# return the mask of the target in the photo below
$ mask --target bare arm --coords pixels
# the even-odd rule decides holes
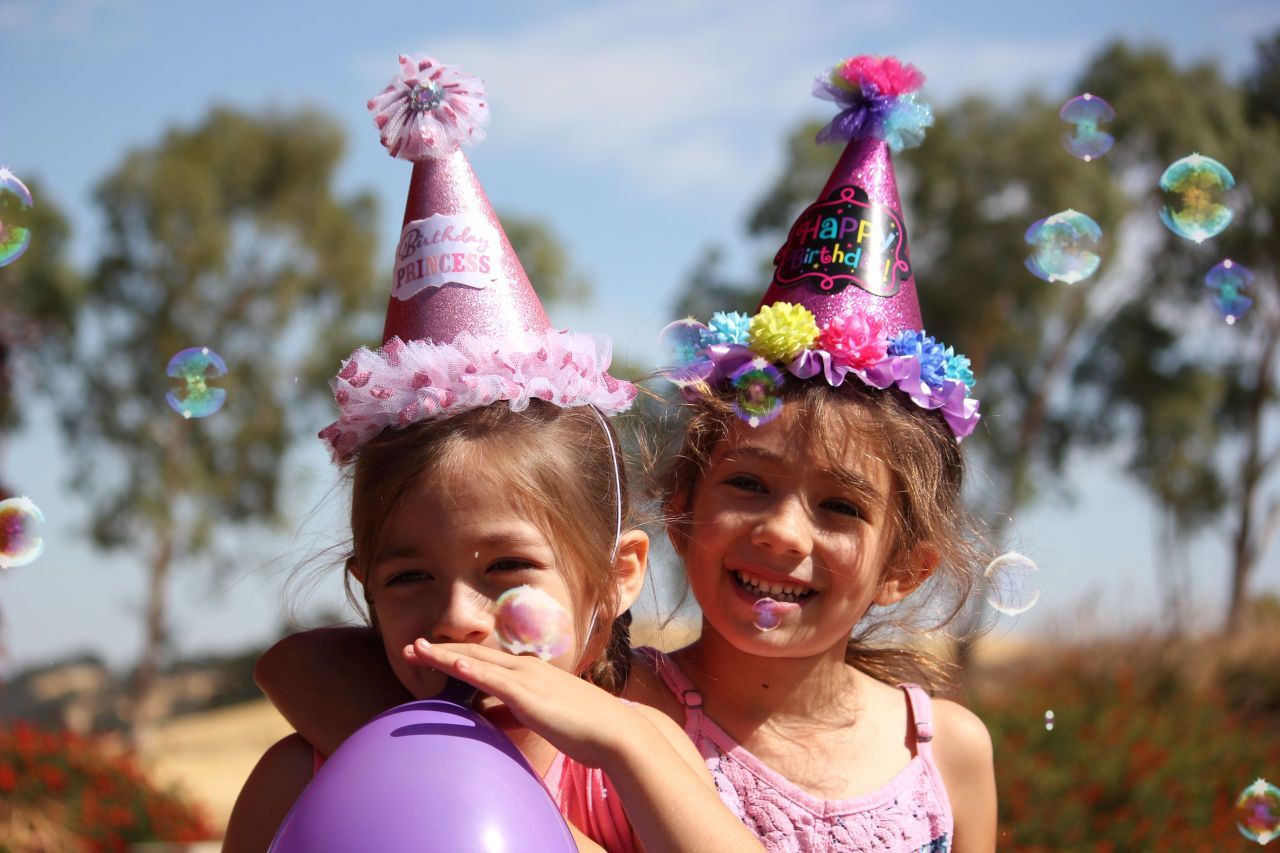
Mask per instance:
[[[310,780],[314,763],[312,747],[296,734],[280,740],[264,753],[244,784],[231,814],[222,846],[223,853],[262,853],[267,850],[277,830],[297,798]]]
[[[619,795],[636,837],[645,850],[698,853],[764,850],[755,836],[721,803],[703,763],[681,730],[660,712],[644,706],[625,703],[584,680],[537,659],[470,644],[428,644],[420,639],[412,649],[419,661],[445,671],[497,697],[524,724],[581,764],[602,768]]]
[[[943,700],[935,700],[933,704],[937,728],[934,753],[950,799],[955,823],[954,853],[990,853],[996,849],[997,821],[997,797],[992,744],[987,728],[976,715],[958,704]]]
[[[382,643],[370,628],[322,628],[291,635],[279,641],[262,655],[255,667],[255,681],[286,720],[324,755],[329,755],[348,737],[375,715],[413,698],[398,681],[386,659]]]

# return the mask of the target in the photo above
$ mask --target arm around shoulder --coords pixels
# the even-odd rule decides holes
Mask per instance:
[[[956,853],[987,853],[996,849],[997,818],[997,799],[992,742],[985,724],[972,712],[957,703],[936,699],[933,704],[936,729],[934,755],[944,780],[955,820],[955,837],[953,849]]]
[[[302,791],[310,781],[314,765],[314,750],[303,738],[295,734],[284,738],[269,748],[259,760],[243,786],[230,817],[222,848],[223,853],[262,853],[267,850],[279,826]]]

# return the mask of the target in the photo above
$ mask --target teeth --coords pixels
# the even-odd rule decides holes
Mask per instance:
[[[734,571],[734,575],[741,584],[754,594],[771,597],[781,601],[798,601],[807,597],[813,591],[806,587],[784,584],[766,580],[740,571]]]

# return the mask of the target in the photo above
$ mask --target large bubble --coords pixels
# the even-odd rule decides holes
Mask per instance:
[[[781,371],[761,357],[757,357],[732,373],[731,382],[735,392],[733,406],[735,413],[752,427],[757,427],[774,419],[781,412],[782,402],[779,391],[784,381]]]
[[[985,571],[986,600],[993,609],[1005,615],[1018,615],[1031,609],[1039,600],[1038,567],[1031,559],[1019,553],[1010,551],[999,556],[988,565]]]
[[[1244,837],[1261,845],[1265,845],[1280,835],[1280,789],[1259,778],[1239,795],[1235,804],[1235,815],[1238,829]]]
[[[38,558],[43,550],[43,539],[37,532],[38,528],[44,521],[44,516],[36,505],[27,497],[17,497],[0,501],[0,570],[28,564]]]
[[[1026,243],[1032,247],[1030,256],[1025,261],[1026,268],[1042,280],[1073,284],[1092,276],[1099,267],[1101,259],[1096,251],[1102,238],[1102,229],[1089,215],[1068,209],[1037,221],[1030,226],[1025,235]]]
[[[1234,177],[1223,164],[1211,158],[1196,153],[1175,162],[1166,169],[1159,181],[1159,188],[1164,191],[1164,202],[1160,212],[1161,221],[1176,235],[1199,243],[1222,232],[1232,222],[1233,212],[1224,202],[1226,192],[1235,185]]]
[[[30,216],[33,205],[32,197],[26,186],[6,168],[0,168],[0,268],[17,260],[25,253],[31,241]]]
[[[505,591],[498,599],[495,620],[495,630],[502,648],[513,654],[532,654],[544,660],[562,655],[569,650],[573,637],[571,619],[564,607],[545,591],[525,584]]]
[[[1114,109],[1103,98],[1087,93],[1068,100],[1060,110],[1060,119],[1074,126],[1071,132],[1064,133],[1062,140],[1064,148],[1074,157],[1089,162],[1105,155],[1113,146],[1115,138],[1098,126],[1115,118]]]
[[[1205,284],[1212,292],[1212,299],[1214,306],[1227,324],[1233,324],[1252,307],[1254,301],[1243,293],[1252,287],[1254,277],[1251,270],[1227,258],[1213,267],[1205,277]]]
[[[175,380],[173,389],[166,393],[166,400],[171,408],[185,418],[202,418],[216,413],[226,401],[226,390],[211,384],[214,380],[227,374],[226,363],[217,353],[207,347],[193,347],[181,351],[172,357],[167,368],[167,375]]]

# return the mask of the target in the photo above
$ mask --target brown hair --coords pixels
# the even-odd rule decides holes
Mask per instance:
[[[347,577],[366,577],[387,519],[425,473],[456,462],[462,448],[484,449],[485,463],[504,478],[514,500],[545,519],[554,536],[548,536],[559,563],[570,569],[569,584],[577,603],[579,636],[586,631],[591,612],[596,613],[595,627],[584,642],[582,676],[616,694],[628,680],[630,611],[614,619],[619,599],[612,571],[620,500],[623,530],[629,525],[630,515],[625,467],[616,433],[604,417],[585,407],[563,408],[535,399],[526,410],[514,413],[505,400],[444,418],[419,422],[402,429],[386,430],[360,448],[352,467],[352,555],[347,565]],[[348,595],[358,607],[348,581]]]
[[[978,563],[977,536],[974,523],[962,504],[963,457],[941,414],[920,409],[900,392],[869,389],[855,381],[835,389],[823,382],[790,382],[779,391],[784,406],[796,408],[795,415],[811,447],[821,454],[837,453],[855,440],[890,470],[890,487],[888,523],[891,540],[884,572],[905,568],[904,562],[922,547],[930,548],[940,559],[931,577],[905,600],[888,608],[873,607],[848,642],[846,661],[876,678],[891,682],[911,679],[935,690],[949,685],[949,663],[922,650],[874,645],[884,634],[899,632],[923,634],[939,630],[953,621],[964,608],[974,588]],[[680,498],[686,509],[717,443],[727,437],[738,416],[732,408],[732,390],[704,388],[695,400],[686,404],[677,439],[678,449],[656,468],[653,493],[668,509]]]

